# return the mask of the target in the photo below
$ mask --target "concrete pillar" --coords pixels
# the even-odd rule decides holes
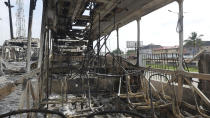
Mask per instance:
[[[44,38],[45,30],[45,7],[46,9],[45,4],[43,4],[42,18],[41,30],[40,39],[40,48],[39,53],[38,64],[38,68],[42,67],[41,66],[43,55],[43,48],[44,44],[43,46],[44,42],[43,44],[44,40],[43,42]]]
[[[179,40],[179,65],[178,70],[180,71],[184,71],[183,64],[183,1],[185,0],[178,0],[179,8],[179,23],[178,21],[179,25],[178,23]],[[178,77],[178,93],[177,97],[179,105],[181,105],[181,103],[183,95],[183,79],[182,77]]]
[[[27,72],[30,72],[30,67],[31,63],[30,65],[31,55],[31,37],[32,36],[28,37],[28,41],[27,52],[27,59],[26,66]]]
[[[201,55],[200,55],[198,64],[199,72],[200,73],[210,74],[210,52],[206,52],[204,53]],[[198,87],[204,94],[205,95],[209,98],[210,98],[210,90],[209,92],[210,88],[210,82],[206,80],[199,80]],[[202,102],[201,103],[202,105]]]
[[[11,49],[12,48],[8,48],[8,55],[7,59],[10,60],[11,58],[11,51],[10,53]]]
[[[44,32],[44,27],[42,24],[41,30],[40,43],[39,57],[38,60],[38,68],[42,67],[41,66],[43,55],[43,48],[44,44],[43,46],[44,42],[43,44],[44,40],[43,42],[44,38],[44,36],[45,30]]]
[[[29,16],[28,27],[28,42],[27,51],[27,55],[26,70],[28,72],[30,72],[30,67],[31,63],[30,65],[31,55],[31,43],[32,29],[33,14],[34,6],[32,5],[34,5],[32,0],[30,0]]]
[[[178,28],[179,36],[179,65],[178,69],[181,71],[185,70],[183,68],[183,64],[182,66],[183,62],[183,0],[178,0],[179,8],[179,30]]]

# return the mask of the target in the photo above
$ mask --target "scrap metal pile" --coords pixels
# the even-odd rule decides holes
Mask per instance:
[[[7,61],[24,61],[26,60],[27,44],[27,39],[22,37],[23,38],[20,38],[8,40],[5,41],[2,47],[2,58]],[[31,46],[32,44],[32,60],[34,60],[38,59],[39,47],[39,39],[35,38],[33,38],[32,41]]]

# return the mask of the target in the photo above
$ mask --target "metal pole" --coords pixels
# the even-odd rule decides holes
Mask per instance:
[[[180,47],[179,52],[179,68],[178,69],[182,71],[183,69],[184,71],[183,67],[182,63],[183,65],[183,0],[178,0],[179,8],[179,27],[180,25],[179,30],[179,49]]]
[[[100,19],[100,12],[99,14],[99,18],[98,31],[99,35],[98,33],[99,37],[98,35],[97,46],[97,50],[98,62],[98,66],[102,65],[101,64],[100,59],[100,36],[101,38],[100,32],[101,34],[100,29],[100,24],[101,26]]]
[[[10,0],[8,0],[8,5],[9,15],[10,29],[10,33],[11,39],[14,39],[13,32],[13,27],[12,20],[11,7],[12,7],[10,3]]]
[[[46,42],[47,40],[46,47],[46,82],[47,80],[46,85],[46,98],[48,102],[49,94],[49,39],[51,38],[50,35],[50,30],[48,30],[47,33],[47,37]],[[48,103],[47,105],[47,110],[48,108]]]
[[[93,22],[93,11],[92,6],[93,8],[93,4],[92,2],[89,8],[90,10],[90,27],[88,37],[88,45],[87,50],[88,52],[92,50],[93,50],[93,39],[91,38],[92,34],[91,36],[92,32]]]
[[[27,54],[27,63],[26,64],[27,72],[30,72],[30,66],[31,52],[31,41],[32,27],[33,13],[33,7],[34,3],[33,5],[33,0],[30,0],[30,3],[29,16],[28,31],[28,39]]]
[[[116,28],[116,14],[114,10],[114,28],[116,29],[117,37],[117,58],[119,62],[119,56],[118,58],[119,54],[119,50],[120,52],[119,45],[119,30],[118,25]]]
[[[137,21],[137,60],[136,65],[139,66],[140,66],[140,62],[141,64],[140,59],[140,18],[138,18]]]
[[[117,56],[119,56],[120,51],[119,44],[119,28],[117,26],[116,30],[117,34]],[[119,58],[120,57],[118,57],[118,58]],[[119,60],[118,59],[118,61],[119,61]]]

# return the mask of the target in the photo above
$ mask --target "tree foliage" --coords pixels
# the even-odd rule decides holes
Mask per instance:
[[[192,32],[190,36],[189,36],[187,40],[183,41],[185,42],[185,46],[188,47],[195,47],[193,48],[197,47],[200,47],[202,44],[202,39],[203,35],[202,34],[198,35],[196,32]]]
[[[123,51],[119,49],[116,49],[111,52],[116,55],[119,54],[124,54],[124,52]],[[118,52],[119,52],[119,53],[118,54]]]
[[[127,55],[134,54],[136,54],[136,51],[134,50],[128,50],[127,53]]]

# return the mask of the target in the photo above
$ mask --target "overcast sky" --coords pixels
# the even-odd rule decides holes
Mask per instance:
[[[140,22],[141,28],[141,41],[143,41],[143,44],[146,45],[151,43],[166,46],[171,46],[178,45],[178,33],[176,33],[176,28],[178,17],[176,13],[172,13],[167,10],[178,12],[178,3],[174,2],[143,17]],[[210,6],[210,0],[184,0],[184,12],[186,12],[184,15],[184,39],[187,39],[191,32],[195,31],[199,34],[204,34],[203,40],[210,40],[210,12],[209,14],[210,9],[209,4]],[[137,24],[135,20],[127,25],[119,29],[120,47],[124,52],[126,46],[126,41],[137,41]],[[0,0],[0,18],[3,20],[0,20],[0,45],[6,40],[10,38],[9,26],[8,17],[8,10],[4,3],[5,0]],[[41,19],[42,4],[42,0],[38,0],[36,9],[34,13],[33,28],[33,37],[39,37],[40,33]],[[113,32],[108,42],[108,46],[112,49],[110,50],[116,49],[116,32]],[[29,0],[23,0],[25,3],[26,28],[26,32],[27,30],[28,18]],[[12,9],[13,17],[14,33],[16,29],[15,24],[15,20],[16,6]],[[14,6],[16,0],[11,0]]]
[[[0,45],[2,45],[4,41],[10,39],[9,19],[8,8],[4,3],[4,2],[8,0],[0,0],[0,19],[1,17],[0,24]],[[32,27],[32,36],[36,38],[39,38],[40,34],[41,25],[42,9],[42,0],[37,0],[38,2],[37,1],[36,11],[35,9],[33,18],[34,16]],[[11,0],[11,5],[15,6],[12,9],[13,25],[14,37],[16,37],[16,8],[17,10],[16,4],[16,0]],[[31,0],[23,0],[24,2],[24,9],[25,21],[26,35],[27,33],[28,22],[29,6],[29,1]]]

